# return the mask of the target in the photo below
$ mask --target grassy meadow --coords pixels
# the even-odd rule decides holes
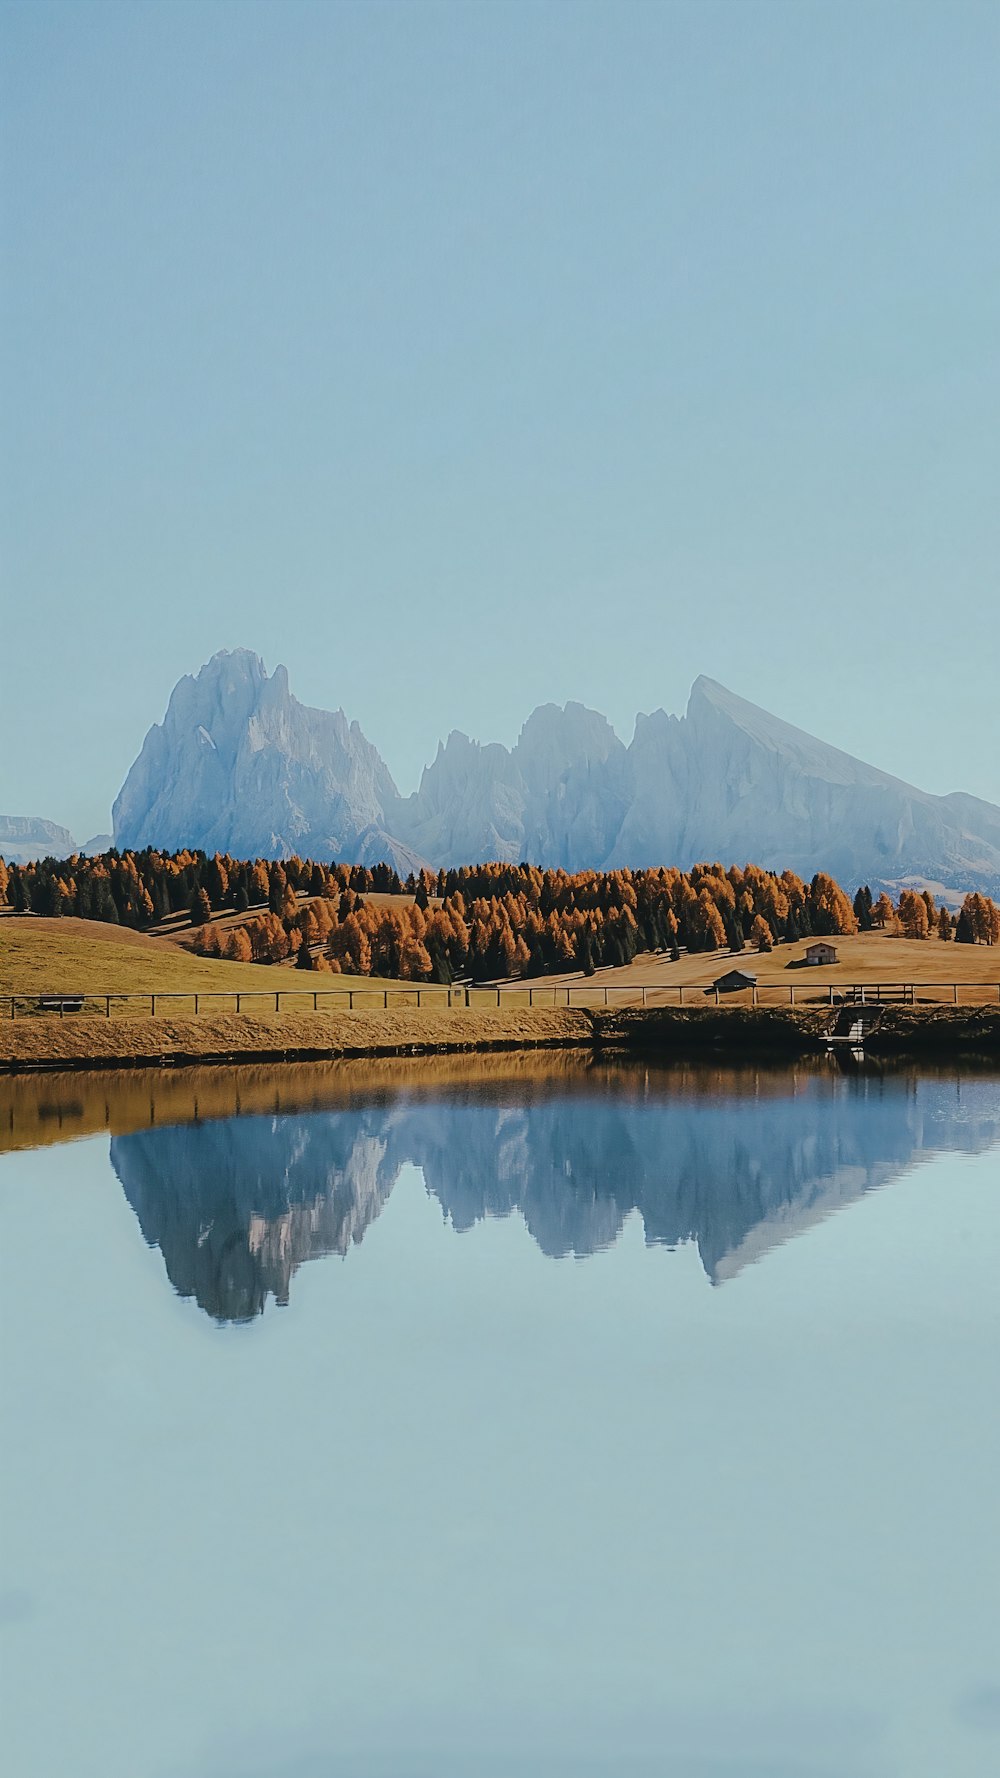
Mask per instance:
[[[299,1013],[313,1010],[313,995],[351,994],[355,1010],[374,1010],[388,1003],[400,1007],[416,1002],[417,984],[343,975],[308,974],[283,966],[233,962],[193,955],[174,939],[79,919],[8,915],[0,920],[0,996],[35,996],[45,993],[84,994],[88,1011],[107,1013],[106,996],[111,996],[111,1016],[185,1015],[199,1013]],[[913,983],[918,1001],[1000,1001],[1000,949],[932,940],[916,941],[873,933],[836,938],[838,964],[820,968],[804,966],[806,941],[776,947],[771,953],[714,951],[683,955],[674,963],[666,955],[641,955],[624,968],[598,970],[590,979],[577,972],[500,985],[500,1003],[512,1011],[533,1006],[606,1004],[622,1006],[641,1001],[649,1005],[700,1004],[715,978],[735,966],[757,975],[759,1004],[788,1004],[792,989],[796,1005],[828,1000],[830,991],[858,985]],[[421,1006],[464,1002],[464,992],[420,986]],[[497,987],[471,989],[472,1005],[497,1005]],[[119,998],[127,995],[157,996],[155,1007]],[[724,996],[724,1004],[738,1004],[751,997],[749,992]],[[326,1000],[326,1009],[347,1008],[347,999]],[[0,999],[0,1017],[10,1016],[9,1004]],[[31,1017],[58,1016],[32,1010]]]
[[[362,990],[358,1003],[382,1004],[383,985],[370,978],[306,974],[278,966],[231,962],[195,956],[171,939],[139,933],[126,928],[73,918],[50,919],[29,915],[0,918],[0,995],[82,994],[91,1001],[88,1010],[105,1012],[104,995],[157,995],[157,1010],[180,1016],[194,1011],[194,995],[199,996],[199,1009],[221,1012],[235,1011],[237,992],[241,995],[241,1011],[275,1011],[274,994],[280,990],[282,1010],[311,1010],[314,990]],[[133,1002],[112,1002],[112,1016],[149,1012]],[[10,1008],[0,1000],[0,1016],[10,1016]]]
[[[804,965],[808,939],[777,946],[768,954],[747,949],[739,955],[723,950],[682,955],[676,963],[661,955],[642,955],[625,968],[599,970],[587,981],[577,974],[545,979],[549,981],[610,990],[614,1004],[626,1004],[628,988],[646,986],[648,1004],[677,1004],[679,988],[704,989],[732,967],[757,975],[759,1001],[764,1004],[788,1003],[793,988],[796,1002],[828,997],[831,984],[836,991],[848,986],[903,983],[913,984],[920,999],[951,1001],[953,997],[950,984],[958,984],[958,1001],[996,999],[1000,993],[1000,948],[938,940],[912,940],[876,932],[831,938],[839,956],[836,965],[817,967]],[[738,1002],[750,995],[725,995],[725,1003]],[[684,996],[685,1003],[695,1004],[695,992]]]

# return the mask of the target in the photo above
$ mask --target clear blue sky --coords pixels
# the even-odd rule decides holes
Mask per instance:
[[[111,798],[176,679],[218,648],[245,644],[288,666],[297,696],[356,715],[406,790],[449,727],[510,742],[535,703],[577,697],[605,711],[627,740],[636,710],[679,709],[700,671],[801,725],[933,790],[964,788],[1000,801],[1000,448],[1000,9],[993,0],[889,3],[501,4],[7,3],[0,9],[0,150],[2,154],[0,811],[45,814],[84,836],[107,824]]]

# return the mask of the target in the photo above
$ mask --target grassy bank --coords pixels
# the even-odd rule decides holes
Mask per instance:
[[[649,1049],[668,1052],[724,1049],[732,1053],[794,1056],[820,1050],[828,1019],[828,1010],[796,1007],[766,1008],[733,1004],[693,1007],[629,1007],[593,1013],[594,1041],[601,1048]]]
[[[586,1010],[438,1010],[404,1007],[387,1012],[283,1013],[279,1016],[211,1015],[188,1019],[161,1017],[154,1019],[41,1018],[4,1023],[0,1029],[0,1069],[88,1067],[130,1067],[295,1059],[304,1060],[560,1047],[591,1047],[592,1019]]]
[[[45,1017],[0,1025],[0,1071],[84,1068],[132,1068],[202,1064],[447,1054],[475,1051],[570,1049],[792,1058],[821,1051],[827,1018],[820,1008],[751,1008],[735,1007],[589,1009],[436,1009],[403,1007],[382,1011],[284,1013],[274,1017],[239,1015],[117,1020]],[[873,1055],[1000,1055],[1000,1007],[892,1008],[887,1009],[867,1048]]]
[[[641,966],[613,972],[616,1005],[544,1006],[537,999],[593,989],[594,1003],[603,998],[603,980],[525,983],[502,988],[502,1006],[488,1004],[496,990],[473,991],[472,1005],[450,1004],[447,989],[425,989],[418,1009],[415,985],[383,984],[371,978],[334,977],[193,957],[168,940],[84,921],[8,917],[0,921],[0,994],[79,993],[85,995],[85,1011],[63,1017],[34,1008],[25,1016],[0,1018],[0,1071],[94,1067],[104,1069],[220,1062],[249,1062],[565,1048],[791,1057],[819,1051],[830,1014],[828,1004],[794,1004],[752,1006],[747,996],[727,996],[720,1005],[693,988],[694,1004],[670,1005],[666,993],[647,986],[647,1006],[628,1003],[628,988]],[[888,1007],[867,1046],[872,1054],[1000,1053],[1000,1005],[928,1004]],[[931,949],[868,936],[841,942],[851,952],[844,967],[855,980],[860,977],[861,946],[866,945],[872,971],[883,978],[892,946],[912,980],[914,955]],[[647,960],[642,976],[648,982],[679,973],[719,971],[726,959],[715,957]],[[818,971],[804,970],[795,954],[787,963],[762,962],[822,994]],[[951,964],[982,965],[969,946],[941,945]],[[334,998],[313,1007],[313,990],[352,989],[355,1010]],[[157,995],[149,1017],[141,1001],[114,1001],[115,995]],[[235,994],[261,997],[237,1004]]]
[[[821,1008],[729,1006],[724,1007],[623,1009],[593,1014],[595,1041],[601,1047],[674,1053],[723,1052],[734,1055],[789,1056],[805,1055],[823,1048],[829,1013]],[[962,1006],[941,1005],[918,1008],[895,1006],[884,1008],[878,1028],[866,1041],[866,1050],[873,1055],[953,1055],[965,1053],[1000,1057],[1000,1007],[980,1005]]]

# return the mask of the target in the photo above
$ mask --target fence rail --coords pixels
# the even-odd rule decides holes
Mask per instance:
[[[754,987],[734,991],[703,984],[636,983],[598,984],[587,983],[507,984],[490,987],[402,986],[391,988],[240,990],[119,992],[62,990],[38,994],[7,994],[0,996],[0,1017],[17,1018],[40,1016],[158,1016],[183,1009],[197,1016],[226,1012],[249,1012],[389,1010],[398,1007],[456,1009],[489,1007],[692,1006],[706,1003],[743,1005],[948,1004],[1000,1002],[1000,982],[909,982],[802,984],[761,983]]]

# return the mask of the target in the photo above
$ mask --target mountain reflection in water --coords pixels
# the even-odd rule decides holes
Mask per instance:
[[[111,1160],[148,1243],[160,1249],[173,1287],[220,1322],[247,1320],[262,1312],[269,1295],[285,1304],[296,1268],[310,1257],[347,1253],[380,1213],[404,1164],[415,1164],[455,1230],[518,1211],[541,1250],[550,1257],[587,1256],[613,1243],[633,1210],[641,1216],[647,1243],[695,1243],[710,1281],[720,1283],[791,1235],[902,1172],[922,1155],[946,1149],[979,1152],[1000,1140],[1000,1099],[995,1078],[902,1072],[882,1077],[842,1074],[825,1067],[775,1071],[705,1066],[658,1070],[628,1064],[519,1079],[473,1078],[434,1090],[352,1092],[341,1108],[271,1113],[145,1129],[111,1137]]]

